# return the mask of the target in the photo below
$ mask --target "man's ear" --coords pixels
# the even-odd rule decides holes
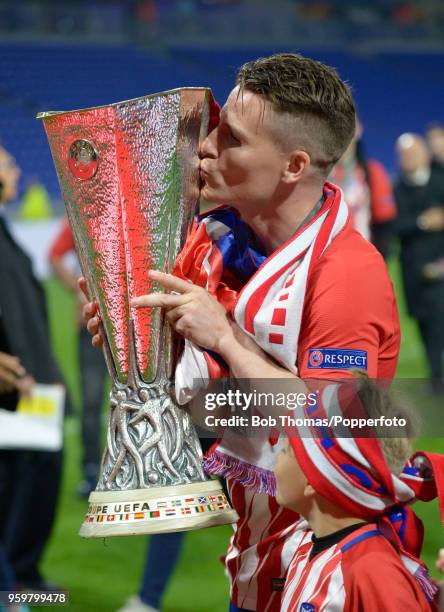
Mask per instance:
[[[287,158],[287,165],[284,170],[283,177],[284,182],[289,184],[298,182],[306,171],[309,169],[311,162],[310,155],[306,151],[300,150],[293,150]]]

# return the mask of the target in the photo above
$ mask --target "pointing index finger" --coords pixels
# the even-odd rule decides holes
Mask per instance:
[[[193,289],[194,285],[189,282],[172,275],[158,271],[154,270],[149,270],[149,277],[158,283],[163,287],[172,291],[175,291],[181,294],[188,293]]]

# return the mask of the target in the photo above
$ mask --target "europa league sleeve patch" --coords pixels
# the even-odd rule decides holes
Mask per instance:
[[[367,351],[350,349],[324,348],[310,348],[308,355],[308,368],[311,369],[360,369],[367,370]]]

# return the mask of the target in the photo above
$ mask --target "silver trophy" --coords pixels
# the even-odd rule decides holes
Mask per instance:
[[[134,309],[130,307],[130,298],[162,289],[149,280],[148,269],[170,272],[187,235],[199,198],[198,145],[207,132],[212,91],[202,88],[182,88],[105,106],[68,112],[47,112],[37,115],[43,120],[56,168],[83,273],[86,278],[90,297],[99,304],[105,357],[112,380],[108,434],[97,489],[89,496],[89,506],[79,534],[84,537],[99,537],[184,530],[236,522],[238,516],[230,506],[218,480],[209,479],[203,471],[201,446],[188,412],[178,407],[171,397],[170,391],[179,345],[159,309]]]

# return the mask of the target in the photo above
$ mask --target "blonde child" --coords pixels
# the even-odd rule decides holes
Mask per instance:
[[[291,433],[285,449],[278,458],[275,470],[278,504],[299,513],[300,540],[287,574],[281,611],[310,612],[326,611],[413,612],[434,610],[437,587],[429,577],[427,569],[419,559],[423,534],[422,525],[408,505],[417,498],[427,501],[438,495],[442,499],[444,479],[444,456],[428,453],[417,453],[411,457],[411,428],[408,417],[392,401],[389,395],[368,380],[363,379],[358,382],[358,391],[355,402],[360,400],[371,419],[383,415],[406,419],[406,425],[400,428],[399,437],[361,438],[351,436],[335,438],[327,426],[299,426]],[[321,419],[328,416],[324,404],[342,410],[345,395],[340,384],[327,386],[314,410],[301,410],[300,418]]]

